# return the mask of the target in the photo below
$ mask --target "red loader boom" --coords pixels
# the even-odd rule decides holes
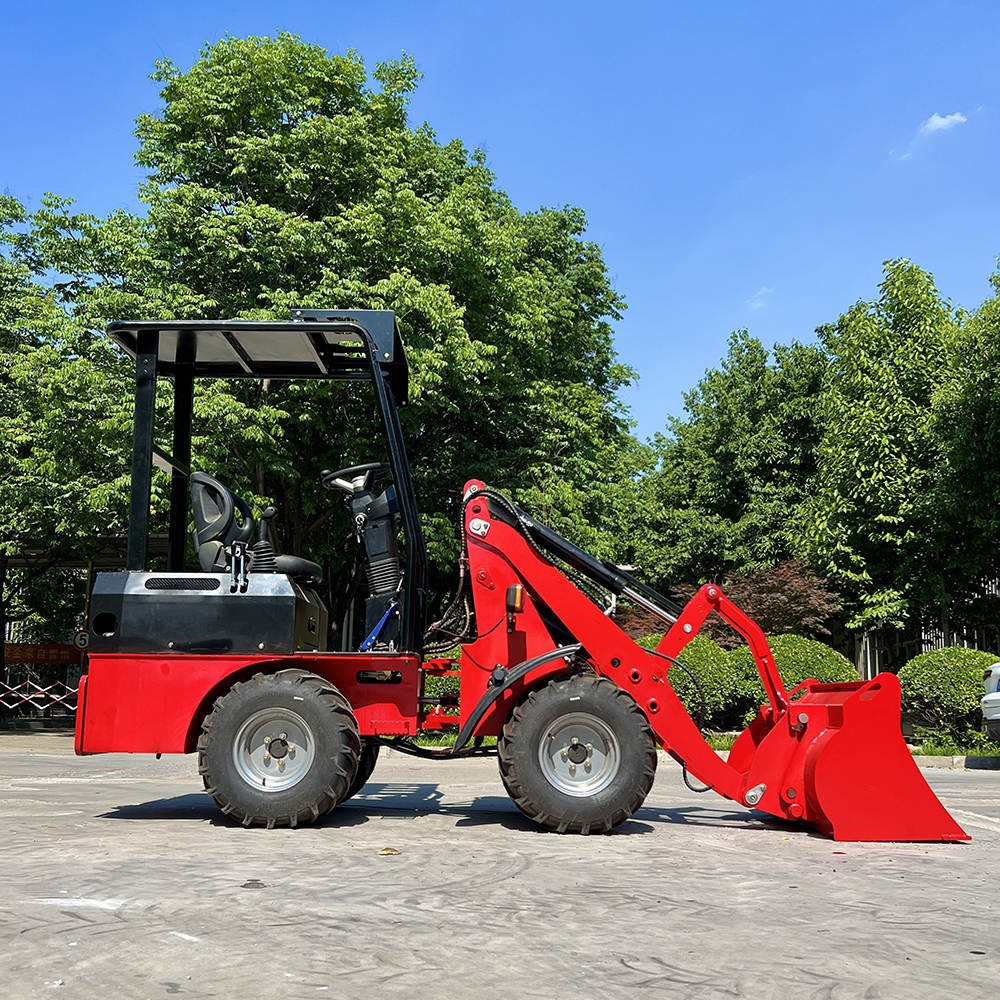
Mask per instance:
[[[465,525],[477,620],[492,622],[502,615],[504,595],[510,586],[523,585],[528,595],[516,629],[495,630],[463,650],[463,678],[466,664],[479,668],[540,654],[552,639],[530,607],[538,600],[571,624],[593,668],[628,692],[646,715],[660,745],[689,772],[723,796],[783,819],[806,822],[835,840],[907,841],[965,840],[970,839],[944,809],[920,773],[900,734],[900,687],[895,675],[883,674],[871,681],[829,685],[810,680],[786,693],[763,632],[714,585],[703,586],[675,620],[652,654],[629,638],[529,540],[534,522],[521,531],[491,514],[498,501],[493,493],[476,500],[484,484],[468,483]],[[714,610],[748,641],[769,701],[723,761],[708,745],[669,682],[669,668]],[[510,707],[499,703],[496,710],[502,716]]]

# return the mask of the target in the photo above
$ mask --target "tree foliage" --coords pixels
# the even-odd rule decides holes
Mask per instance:
[[[836,624],[865,629],[927,619],[995,624],[998,610],[1000,453],[1000,275],[994,297],[967,315],[939,295],[930,275],[906,260],[889,261],[876,299],[854,303],[812,343],[765,346],[746,330],[731,334],[725,357],[685,396],[685,412],[646,445],[632,438],[620,391],[634,375],[615,356],[611,327],[624,308],[579,208],[519,210],[499,186],[480,153],[408,120],[408,103],[420,76],[408,55],[367,70],[358,54],[332,55],[289,34],[270,38],[227,38],[205,48],[187,70],[165,59],[155,67],[161,104],[137,120],[140,210],[97,218],[50,194],[30,217],[9,197],[0,204],[0,560],[38,550],[44,563],[87,555],[99,534],[123,534],[129,482],[130,366],[99,333],[109,320],[129,318],[284,318],[293,307],[394,309],[411,359],[411,386],[404,422],[438,592],[448,588],[457,547],[455,523],[461,486],[474,476],[510,492],[535,514],[601,557],[638,566],[638,574],[662,591],[715,579],[775,635],[792,630],[819,635]],[[277,501],[280,544],[342,568],[351,534],[346,518],[319,486],[317,471],[383,457],[371,399],[358,386],[248,382],[198,384],[195,397],[194,461],[258,503]],[[165,526],[167,481],[155,474],[152,526]],[[166,436],[172,400],[165,384],[157,405],[157,435]],[[33,584],[1,566],[9,605],[12,579],[28,595]]]
[[[727,597],[745,612],[769,635],[796,634],[812,638],[830,635],[829,625],[841,608],[837,595],[800,560],[784,560],[771,567],[757,569],[745,574],[736,574],[719,581]],[[743,641],[735,631],[714,614],[706,622],[704,630],[723,646],[731,649]],[[685,584],[674,588],[675,597],[685,602],[691,599],[699,588],[693,584]]]
[[[1000,431],[1000,273],[991,277],[994,295],[966,317],[951,345],[948,373],[934,395],[931,429],[941,449],[942,467],[934,497],[936,533],[940,541],[936,552],[944,599],[952,618],[979,626],[1000,622],[1000,598],[989,584],[1000,576]]]
[[[900,623],[913,601],[943,597],[940,569],[943,551],[935,510],[936,484],[942,472],[942,450],[934,432],[932,400],[947,374],[950,353],[959,327],[954,309],[938,295],[931,276],[906,260],[888,262],[877,301],[856,303],[834,326],[821,330],[831,360],[822,400],[825,430],[818,449],[816,485],[802,516],[804,550],[820,571],[834,580],[853,604],[852,626]]]
[[[71,304],[77,323],[91,329],[120,318],[285,318],[292,307],[387,308],[396,311],[413,373],[405,423],[431,557],[442,568],[456,555],[454,512],[464,480],[475,475],[516,494],[585,543],[612,554],[604,496],[631,475],[626,417],[616,395],[632,374],[615,359],[610,324],[622,309],[597,245],[584,239],[585,215],[574,207],[521,213],[497,185],[482,156],[456,140],[442,144],[428,125],[409,127],[406,104],[420,77],[409,57],[377,66],[370,81],[358,55],[334,56],[284,33],[275,38],[228,38],[206,48],[188,71],[164,59],[153,77],[162,84],[160,111],[139,117],[137,162],[150,172],[140,191],[144,214],[116,212],[103,220],[74,212],[66,201],[50,198],[33,218],[33,253],[60,275],[54,291]],[[379,458],[375,414],[344,385],[219,384],[200,385],[195,408],[195,461],[243,492],[278,501],[280,534],[291,551],[331,552],[321,533],[331,501],[318,486],[318,470]]]
[[[99,536],[123,531],[124,524],[118,515],[127,492],[128,478],[108,474],[120,464],[130,425],[127,398],[113,389],[111,374],[118,366],[108,345],[85,330],[59,305],[53,292],[41,283],[42,276],[26,262],[25,241],[17,228],[24,220],[23,207],[9,197],[0,198],[0,484],[0,636],[8,620],[25,620],[35,615],[45,637],[45,621],[64,621],[67,604],[79,616],[80,603],[65,598],[77,585],[50,570],[63,559],[85,557],[97,548]],[[17,569],[10,563],[17,556]]]
[[[814,472],[816,447],[822,433],[817,402],[828,361],[819,346],[795,344],[775,347],[773,354],[744,330],[730,336],[727,356],[718,369],[710,370],[684,400],[688,419],[670,421],[669,434],[656,438],[657,467],[642,481],[635,529],[635,560],[651,579],[665,588],[687,581],[718,578],[734,571],[745,574],[793,556],[797,543],[788,512],[799,509]]]

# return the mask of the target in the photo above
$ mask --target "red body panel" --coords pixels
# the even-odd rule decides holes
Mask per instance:
[[[294,667],[317,673],[334,683],[351,704],[363,735],[414,734],[417,730],[416,712],[419,665],[416,657],[363,654],[326,654],[304,653],[278,658],[272,656],[157,654],[151,655],[107,654],[90,656],[88,676],[81,683],[81,707],[77,717],[77,752],[178,753],[194,751],[199,724],[214,700],[237,680],[258,672]],[[391,671],[399,675],[392,683],[359,680],[358,674]]]

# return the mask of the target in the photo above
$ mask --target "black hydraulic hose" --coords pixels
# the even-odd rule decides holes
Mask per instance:
[[[428,747],[422,747],[414,743],[408,738],[387,739],[382,737],[368,737],[380,745],[395,750],[406,755],[429,759],[455,759],[474,756],[492,756],[497,754],[497,746],[483,746],[480,740],[475,741],[473,745],[463,748],[456,752],[453,747],[432,748]]]
[[[427,627],[424,637],[425,646],[424,655],[445,652],[467,637],[472,618],[467,598],[462,600],[465,588],[467,560],[463,544],[463,551],[459,560],[459,579],[453,599],[439,619]],[[451,622],[461,602],[464,609],[464,621],[461,632],[453,632],[447,628]],[[444,635],[450,637],[429,645],[429,638],[435,635]]]
[[[704,725],[707,715],[707,701],[702,687],[695,673],[685,665],[676,659],[666,654],[661,653],[655,650],[646,650],[652,655],[666,660],[683,671],[693,683],[698,693],[701,704],[701,711],[699,728]],[[688,775],[686,763],[682,761],[682,777],[685,784],[692,792],[702,793],[714,789],[714,784],[709,785],[699,788],[691,784]]]
[[[592,599],[596,598],[595,603],[604,603],[604,594],[596,594],[592,581],[573,571],[582,567],[576,563],[587,565],[588,569],[581,570],[585,575],[589,570],[597,583],[608,586],[604,578],[607,572],[602,575],[598,571],[603,569],[603,564],[555,532],[538,523],[525,512],[516,506],[505,496],[493,490],[486,489],[478,492],[469,497],[463,506],[462,520],[464,525],[464,507],[475,498],[485,497],[503,508],[537,556],[551,565],[556,565],[550,556],[555,555],[567,562],[573,568],[556,567]],[[561,551],[554,545],[543,548],[534,534],[542,529],[550,539],[558,540],[565,545],[565,551]],[[613,593],[621,593],[609,586]],[[572,554],[573,560],[566,557]]]
[[[627,591],[633,591],[666,611],[675,618],[681,614],[682,608],[607,560],[599,560],[553,530],[537,521],[508,501],[509,506],[515,511],[520,524],[537,539],[540,544],[579,571],[588,575],[617,596]]]

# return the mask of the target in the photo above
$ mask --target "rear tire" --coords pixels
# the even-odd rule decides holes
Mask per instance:
[[[346,801],[358,793],[371,777],[377,762],[380,750],[380,745],[377,741],[367,737],[362,737],[360,757],[356,775],[347,792],[340,801]]]
[[[646,718],[632,697],[609,679],[585,673],[551,681],[545,687],[532,692],[515,707],[506,724],[498,744],[501,780],[513,801],[528,818],[557,832],[609,832],[641,807],[654,781],[657,758],[653,734]]]
[[[313,822],[332,809],[349,790],[357,772],[361,746],[357,723],[347,701],[334,686],[319,676],[300,669],[285,669],[272,674],[259,674],[236,684],[217,700],[203,723],[198,745],[199,767],[205,787],[225,814],[247,826],[295,826]]]

